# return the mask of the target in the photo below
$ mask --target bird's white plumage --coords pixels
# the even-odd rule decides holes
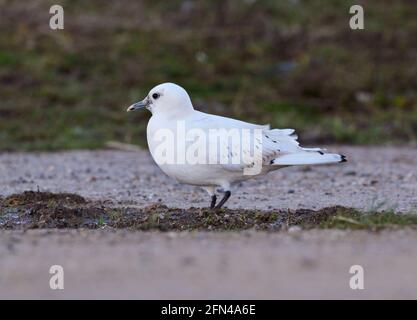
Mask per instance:
[[[150,151],[155,160],[165,173],[181,182],[204,187],[212,194],[214,188],[219,187],[228,190],[233,183],[255,177],[243,174],[243,169],[251,164],[245,163],[232,163],[231,158],[238,150],[225,142],[218,147],[225,152],[215,155],[216,159],[207,151],[207,157],[210,161],[205,164],[174,163],[166,164],[160,163],[156,154],[161,141],[156,135],[161,129],[170,131],[174,133],[175,143],[167,147],[174,148],[179,139],[186,139],[178,133],[178,123],[183,124],[185,132],[190,132],[194,129],[209,134],[210,130],[216,129],[220,130],[249,129],[250,133],[246,138],[251,140],[260,139],[254,132],[260,132],[262,151],[259,156],[263,159],[259,159],[262,163],[262,170],[256,175],[262,175],[285,166],[296,165],[335,163],[345,161],[344,156],[325,153],[325,150],[317,148],[304,148],[300,147],[293,129],[270,129],[268,125],[257,125],[230,118],[209,114],[194,110],[190,99],[186,91],[179,86],[171,83],[166,83],[157,86],[151,90],[143,103],[152,113],[147,128],[147,138]],[[187,141],[183,141],[186,147],[200,143],[191,136]],[[243,147],[238,146],[242,148],[241,152],[246,153],[251,152]]]

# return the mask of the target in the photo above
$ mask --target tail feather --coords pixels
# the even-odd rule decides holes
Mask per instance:
[[[320,148],[307,148],[303,147],[302,150],[312,152],[317,152],[322,153],[326,152],[326,149]]]
[[[347,162],[346,158],[344,155],[325,153],[321,152],[303,152],[283,155],[271,161],[271,165],[305,165],[326,164],[342,162]]]

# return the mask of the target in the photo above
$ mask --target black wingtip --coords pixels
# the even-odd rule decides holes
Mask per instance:
[[[346,156],[342,155],[340,155],[341,157],[341,161],[339,162],[347,162],[347,160]]]

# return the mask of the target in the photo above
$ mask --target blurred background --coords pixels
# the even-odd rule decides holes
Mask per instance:
[[[145,131],[149,113],[143,112],[128,115],[125,111],[128,105],[144,97],[154,85],[167,81],[179,83],[190,93],[195,107],[200,110],[281,127],[296,128],[303,144],[322,143],[374,144],[415,142],[417,137],[417,5],[415,0],[384,1],[312,0],[218,0],[214,1],[180,0],[171,1],[41,0],[21,1],[0,0],[0,150],[49,150],[81,148],[101,148],[110,140],[146,146]],[[365,30],[349,29],[349,7],[354,4],[362,4],[365,12]],[[49,29],[49,7],[54,4],[63,5],[65,13],[65,30]]]

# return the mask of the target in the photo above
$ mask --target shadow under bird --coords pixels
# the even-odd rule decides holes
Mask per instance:
[[[220,209],[231,195],[231,187],[237,183],[288,166],[326,164],[345,162],[347,157],[339,154],[326,153],[324,149],[300,147],[293,129],[270,129],[269,125],[257,125],[230,118],[205,113],[195,110],[188,94],[181,86],[171,83],[165,83],[155,86],[142,101],[132,104],[126,111],[132,111],[147,108],[152,114],[147,126],[147,140],[150,151],[154,160],[167,175],[174,178],[181,183],[203,187],[211,197],[211,209]],[[213,132],[226,134],[224,139],[217,140],[214,149],[212,136]],[[232,132],[237,133],[240,139],[237,143],[230,139]],[[223,198],[217,203],[216,191],[223,191]],[[187,161],[190,157],[186,157],[185,153],[194,156],[197,150],[197,160]],[[171,161],[167,161],[169,155],[173,155]]]

